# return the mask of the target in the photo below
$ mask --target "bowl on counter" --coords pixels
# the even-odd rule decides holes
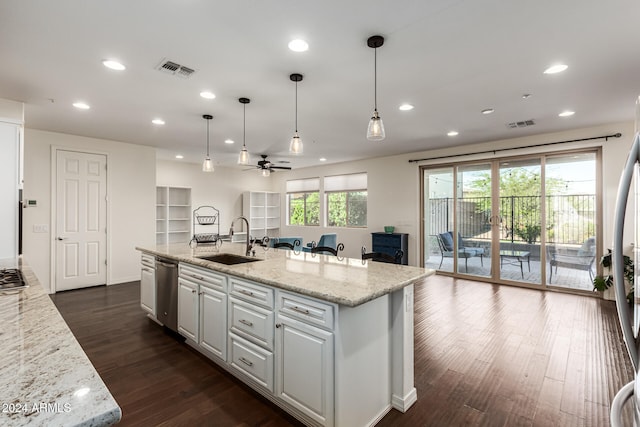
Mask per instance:
[[[389,234],[394,232],[395,227],[393,226],[384,226],[384,231],[385,233],[389,233]]]

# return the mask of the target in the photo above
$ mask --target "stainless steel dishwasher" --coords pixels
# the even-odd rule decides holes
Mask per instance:
[[[164,258],[156,257],[156,286],[157,318],[162,324],[172,331],[177,332],[177,308],[178,286],[178,262]]]

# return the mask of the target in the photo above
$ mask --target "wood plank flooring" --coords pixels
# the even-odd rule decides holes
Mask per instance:
[[[378,426],[608,426],[609,403],[618,390],[634,377],[622,340],[613,302],[588,297],[518,288],[435,276],[415,288],[415,381],[418,394],[418,402],[405,414],[392,410]],[[298,422],[201,355],[163,332],[162,328],[146,318],[139,306],[139,284],[134,283],[64,292],[51,297],[124,412],[121,425],[142,426],[206,425],[217,426],[299,426]]]

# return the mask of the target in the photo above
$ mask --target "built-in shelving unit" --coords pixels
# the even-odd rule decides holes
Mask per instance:
[[[280,193],[272,192],[243,192],[243,214],[249,221],[251,229],[249,234],[254,238],[261,238],[265,236],[274,237],[278,237],[280,233]]]
[[[191,238],[191,218],[192,214],[191,207],[191,189],[180,187],[169,187],[161,186],[156,188],[156,243],[160,244],[183,243],[187,244]]]

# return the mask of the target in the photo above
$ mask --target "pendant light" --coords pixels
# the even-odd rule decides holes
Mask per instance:
[[[209,124],[210,120],[214,117],[212,115],[204,114],[206,115],[202,115],[203,119],[207,120],[207,146],[205,161],[204,159],[202,170],[205,172],[213,172],[214,168],[213,163],[209,155]]]
[[[367,132],[367,139],[371,141],[382,141],[385,137],[385,132],[382,120],[379,116],[377,109],[377,49],[383,45],[384,39],[382,36],[376,35],[370,37],[367,41],[367,45],[374,50],[374,109],[373,114],[369,122]]]
[[[238,165],[249,165],[250,161],[249,154],[246,148],[245,140],[246,132],[246,104],[250,103],[250,99],[242,97],[243,98],[239,98],[239,102],[243,105],[243,145],[238,158]]]
[[[303,80],[303,75],[296,73],[290,74],[290,80],[295,82],[295,132],[291,140],[289,149],[289,153],[298,155],[303,153],[303,143],[298,134],[297,123],[297,83]]]

